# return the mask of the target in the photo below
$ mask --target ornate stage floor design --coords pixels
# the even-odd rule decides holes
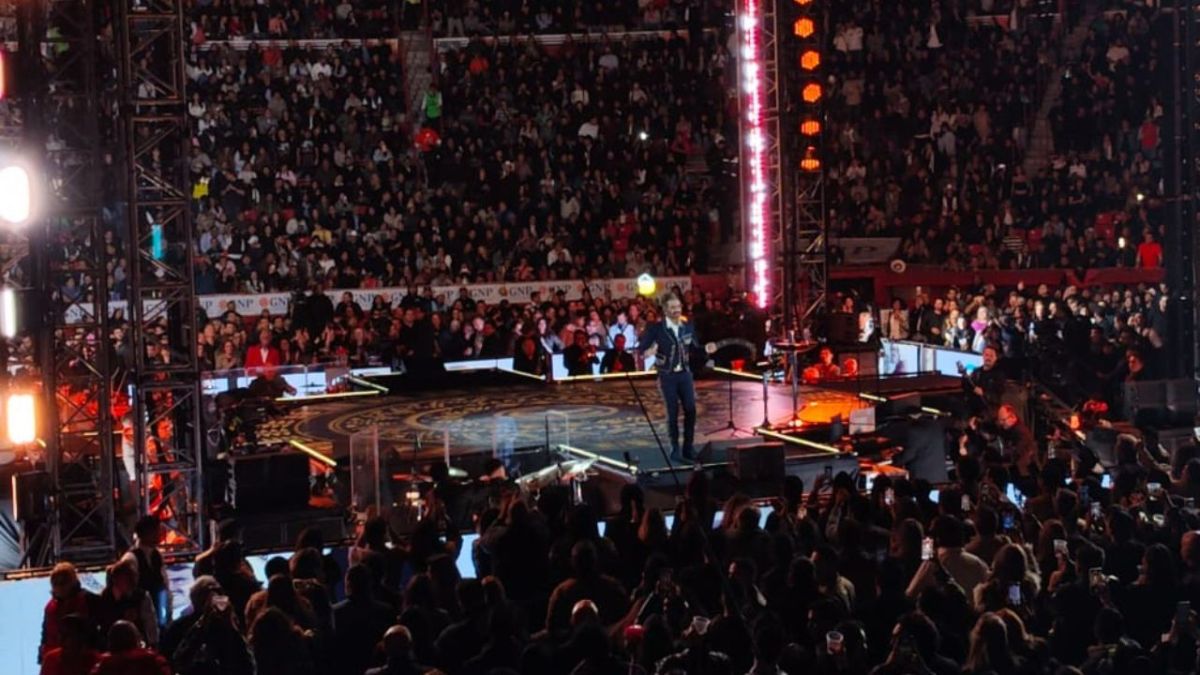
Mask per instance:
[[[429,459],[442,454],[447,439],[452,454],[493,450],[494,443],[510,442],[514,448],[540,446],[549,438],[552,445],[562,443],[619,458],[626,451],[646,464],[661,464],[653,435],[626,380],[549,385],[523,385],[439,391],[418,395],[395,395],[381,398],[321,402],[293,409],[284,419],[273,421],[259,435],[302,440],[339,458],[348,454],[348,436],[378,425],[381,450],[392,450],[410,458]],[[732,438],[724,426],[729,414],[728,384],[721,380],[697,381],[697,449],[709,441]],[[834,414],[865,405],[854,394],[803,386],[800,395],[802,420],[814,422],[827,422]],[[763,419],[763,391],[761,383],[734,381],[734,424],[743,429],[754,429]],[[633,381],[662,439],[667,444],[665,407],[655,379],[638,379]],[[789,420],[791,388],[774,384],[769,388],[771,422],[778,424]]]

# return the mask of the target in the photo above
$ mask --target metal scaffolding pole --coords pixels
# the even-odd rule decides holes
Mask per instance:
[[[99,73],[106,63],[96,27],[97,6],[90,0],[45,0],[18,3],[19,63],[26,153],[36,159],[43,197],[38,221],[30,226],[28,251],[35,308],[32,327],[43,394],[38,437],[45,443],[45,462],[50,484],[47,545],[41,552],[26,551],[29,564],[47,564],[54,560],[95,561],[111,559],[116,552],[113,434],[108,339],[108,279],[101,212],[102,137],[99,123],[104,112]]]
[[[137,483],[141,513],[157,515],[167,528],[166,547],[179,553],[200,551],[204,546],[206,509],[203,491],[204,446],[200,422],[201,408],[193,263],[193,240],[188,163],[190,136],[186,106],[184,7],[182,0],[120,0],[117,16],[119,53],[121,134],[128,204],[125,248],[129,257],[132,370],[133,410],[131,424],[138,470]]]

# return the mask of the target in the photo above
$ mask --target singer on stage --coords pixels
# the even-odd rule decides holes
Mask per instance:
[[[694,440],[696,413],[696,400],[691,361],[695,357],[714,353],[717,347],[713,342],[702,347],[695,328],[682,317],[682,301],[670,294],[663,302],[664,320],[649,325],[637,344],[643,358],[654,357],[658,375],[659,385],[667,408],[668,432],[672,450],[671,455],[672,462],[695,461]],[[684,416],[683,444],[681,455],[678,415],[681,403]]]

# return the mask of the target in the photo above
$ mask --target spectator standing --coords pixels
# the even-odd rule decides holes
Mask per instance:
[[[375,599],[374,584],[370,571],[364,564],[350,566],[345,579],[346,599],[333,606],[334,638],[334,650],[341,672],[353,675],[361,675],[371,664],[374,649],[395,618],[395,611],[385,604]]]
[[[135,526],[135,546],[122,558],[133,561],[138,572],[138,585],[151,599],[154,604],[158,628],[164,628],[171,617],[171,597],[166,567],[161,553],[158,548],[162,538],[162,526],[157,516],[147,515],[139,519]]]
[[[40,675],[90,675],[101,655],[92,647],[95,641],[94,628],[86,617],[76,614],[70,614],[63,617],[58,623],[59,646],[48,649],[42,654]]]
[[[81,587],[76,568],[69,562],[57,563],[50,575],[51,598],[44,607],[41,640],[39,656],[44,658],[45,653],[53,649],[63,646],[62,625],[67,616],[74,616],[88,623],[92,629],[83,633],[95,639],[95,628],[98,624],[99,614],[99,597]]]
[[[145,645],[137,628],[132,622],[121,620],[114,623],[108,633],[108,650],[101,655],[91,675],[172,675],[172,669],[164,657]]]

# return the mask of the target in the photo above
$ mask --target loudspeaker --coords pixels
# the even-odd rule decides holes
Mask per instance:
[[[756,443],[758,444],[741,446],[729,449],[730,459],[733,469],[733,473],[740,481],[774,480],[783,480],[785,453],[783,443]]]
[[[234,506],[239,513],[260,513],[268,511],[283,511],[307,508],[310,494],[310,472],[308,455],[297,452],[278,452],[266,454],[237,457],[234,461]]]

